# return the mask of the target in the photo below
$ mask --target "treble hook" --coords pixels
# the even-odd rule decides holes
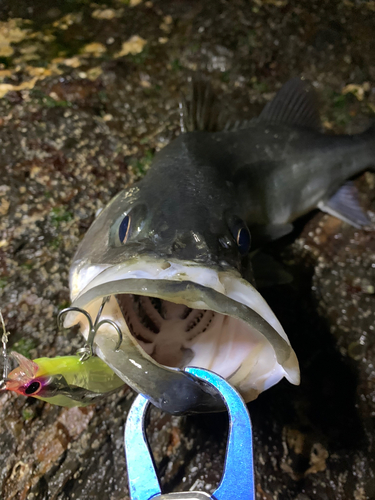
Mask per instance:
[[[63,328],[63,316],[70,312],[76,311],[84,315],[88,321],[89,327],[89,332],[86,343],[83,348],[80,348],[76,353],[81,355],[80,361],[85,361],[93,356],[93,345],[95,336],[100,327],[104,324],[110,324],[116,331],[118,335],[118,341],[115,350],[118,351],[121,345],[123,338],[122,332],[119,326],[114,321],[107,319],[100,321],[99,320],[105,305],[111,297],[109,296],[103,298],[101,305],[99,309],[94,324],[89,313],[83,309],[73,306],[66,308],[59,313],[57,318],[58,326],[60,330]]]

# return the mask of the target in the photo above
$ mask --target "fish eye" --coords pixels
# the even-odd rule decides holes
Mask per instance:
[[[122,220],[120,224],[118,233],[121,244],[125,244],[129,236],[130,232],[131,223],[131,219],[130,215],[126,215]]]
[[[249,252],[251,244],[251,238],[250,233],[247,227],[245,226],[238,230],[236,241],[237,244],[241,254],[245,255]]]
[[[251,237],[250,232],[245,223],[241,219],[237,219],[233,224],[231,228],[232,235],[236,242],[238,248],[241,255],[246,255],[249,251],[251,247]]]
[[[138,204],[136,205],[128,206],[126,210],[127,213],[122,212],[114,222],[109,231],[109,246],[114,247],[123,247],[130,239],[135,241],[142,230],[145,224],[147,217],[147,206],[144,204]]]
[[[34,381],[25,389],[25,393],[26,395],[30,395],[34,394],[40,390],[41,384],[39,381]]]

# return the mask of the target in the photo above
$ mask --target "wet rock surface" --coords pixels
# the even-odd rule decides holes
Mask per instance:
[[[363,130],[375,115],[374,1],[291,2],[287,0],[223,1],[160,1],[114,0],[105,2],[35,0],[31,3],[2,0],[0,7],[0,280],[1,308],[10,333],[10,347],[31,357],[73,354],[83,343],[76,331],[58,333],[55,319],[58,312],[69,304],[68,273],[71,256],[95,215],[123,186],[130,185],[145,173],[154,153],[179,134],[178,98],[192,72],[203,72],[241,118],[254,116],[288,78],[298,75],[311,79],[321,96],[323,124],[328,131],[354,133]],[[264,294],[280,319],[300,359],[302,382],[298,389],[283,381],[249,405],[254,427],[257,498],[295,500],[362,500],[375,498],[374,416],[375,412],[375,233],[356,230],[331,217],[317,212],[297,223],[295,232],[268,249],[294,277],[293,283],[264,290]],[[123,446],[123,425],[134,394],[125,388],[96,407],[64,409],[9,394],[0,395],[0,495],[1,499],[128,499],[128,494]],[[212,491],[221,477],[227,430],[226,415],[172,417],[153,410],[149,426],[149,437],[166,491],[194,488]],[[365,172],[357,181],[362,203],[374,221],[375,201],[375,175]]]

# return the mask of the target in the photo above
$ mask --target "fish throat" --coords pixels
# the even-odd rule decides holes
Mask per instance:
[[[185,367],[194,356],[190,348],[195,338],[210,329],[217,330],[218,326],[218,316],[224,316],[209,310],[193,309],[183,304],[178,304],[158,298],[132,294],[119,294],[115,297],[131,334],[148,355],[161,364],[172,367]]]

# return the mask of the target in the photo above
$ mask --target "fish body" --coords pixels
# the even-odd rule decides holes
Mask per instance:
[[[299,384],[298,361],[286,335],[274,314],[256,288],[250,261],[251,236],[256,246],[289,232],[295,219],[317,207],[334,214],[358,227],[366,226],[369,221],[358,205],[354,185],[344,184],[347,179],[375,163],[374,128],[356,136],[329,136],[321,133],[314,95],[306,84],[295,78],[285,85],[258,118],[222,131],[212,131],[212,111],[216,105],[208,87],[197,85],[191,102],[184,105],[185,132],[155,156],[149,172],[138,184],[119,193],[99,215],[84,238],[74,258],[70,275],[72,306],[85,308],[94,318],[103,297],[111,296],[103,311],[103,317],[114,320],[125,333],[121,348],[116,352],[114,332],[103,327],[95,338],[97,353],[125,382],[149,397],[158,406],[172,413],[202,410],[198,384],[191,384],[176,392],[182,379],[176,369],[191,365],[213,370],[228,379],[248,401],[284,377],[294,384]],[[67,319],[66,327],[80,321],[82,333],[88,337],[81,315],[71,312]],[[216,403],[203,405],[207,411],[214,409]]]
[[[16,392],[21,395],[30,396],[54,404],[67,407],[80,406],[85,406],[92,403],[104,394],[119,388],[124,384],[104,362],[96,357],[92,357],[83,363],[78,356],[66,356],[51,358],[40,358],[31,361],[18,353],[14,352],[10,354],[20,365],[10,372],[4,382],[4,389]]]
[[[274,124],[264,125],[254,124],[245,131],[235,132],[235,140],[247,145],[241,152],[232,147],[234,162],[237,166],[234,173],[239,202],[244,208],[244,217],[250,228],[259,225],[281,225],[290,223],[300,216],[309,212],[323,202],[327,202],[346,180],[374,163],[375,147],[373,142],[375,133],[352,136],[328,136],[309,129],[301,130],[291,127]],[[262,151],[262,153],[252,158],[251,151]],[[227,141],[231,142],[232,138],[228,136]]]
[[[241,130],[211,133],[203,132],[189,132],[179,137],[157,155],[149,173],[138,185],[142,196],[147,192],[147,198],[153,200],[157,209],[148,220],[156,236],[153,250],[161,255],[207,260],[207,250],[211,259],[217,263],[224,259],[228,263],[228,252],[221,251],[217,244],[219,234],[230,237],[224,226],[229,218],[236,216],[245,221],[250,231],[260,227],[286,226],[298,218],[325,203],[336,193],[346,180],[374,164],[375,152],[375,132],[372,128],[364,134],[329,136],[312,129],[254,120]],[[183,237],[192,240],[192,232],[203,236],[199,242],[194,242],[188,247],[182,244]],[[157,189],[165,184],[165,178],[173,187],[166,197],[165,189]],[[180,253],[176,252],[176,237],[179,233],[181,238]],[[234,250],[231,265],[238,265],[238,253]],[[212,231],[207,231],[207,221],[214,226]],[[170,219],[173,213],[173,226]]]

